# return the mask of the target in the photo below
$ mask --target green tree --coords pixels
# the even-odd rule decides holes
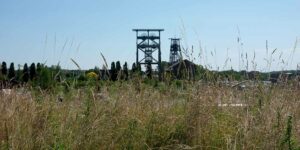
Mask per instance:
[[[47,89],[51,88],[52,83],[51,79],[51,75],[50,70],[46,67],[42,67],[41,70],[39,79],[38,83],[42,89]]]
[[[13,79],[16,75],[15,72],[14,63],[11,63],[9,68],[8,77],[9,79]]]
[[[36,77],[37,79],[35,80],[38,80],[39,82],[41,74],[41,73],[43,66],[42,64],[38,63],[37,62],[36,71],[36,75],[37,73]]]
[[[120,72],[122,68],[121,67],[120,61],[117,61],[116,64],[116,68],[117,72]]]
[[[38,74],[41,73],[42,67],[43,66],[39,63],[37,63],[37,69],[36,70]]]
[[[134,72],[135,72],[137,68],[136,69],[136,64],[134,63],[133,62],[131,71]]]
[[[30,66],[29,72],[30,74],[30,79],[33,80],[34,80],[34,79],[36,76],[36,70],[35,63],[32,63]]]
[[[27,63],[25,63],[23,69],[23,74],[22,78],[23,82],[28,82],[29,80],[29,69]]]
[[[116,77],[117,72],[116,69],[115,62],[112,62],[111,65],[110,76],[112,81],[116,81],[117,75]]]
[[[122,68],[121,67],[120,61],[117,61],[116,64],[116,78],[120,77]]]
[[[1,71],[2,75],[6,76],[7,74],[7,66],[6,62],[3,61],[2,64]]]
[[[125,62],[123,66],[124,78],[126,80],[128,80],[128,69],[127,62]]]

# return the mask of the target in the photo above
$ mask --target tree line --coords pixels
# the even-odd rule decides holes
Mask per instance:
[[[15,69],[15,66],[13,62],[7,67],[7,63],[6,62],[2,62],[0,68],[1,69],[0,76],[0,88],[4,88],[21,85],[27,84],[29,81],[32,85],[36,86],[40,86],[42,88],[46,88],[52,83],[51,74],[51,70],[53,73],[53,69],[51,69],[44,65],[40,63],[34,64],[36,63],[31,63],[30,67],[26,62],[23,66],[21,70],[21,65],[18,65],[18,69]]]
[[[2,62],[1,67],[1,74],[0,79],[3,80],[15,81],[28,82],[29,80],[33,80],[36,78],[37,74],[38,71],[39,73],[42,69],[42,66],[39,62],[36,66],[33,62],[28,68],[28,64],[26,63],[25,63],[22,70],[20,68],[17,70],[15,70],[15,68],[14,63],[10,63],[9,69],[8,67],[7,69],[7,64],[6,62]]]
[[[90,80],[87,74],[93,72],[96,76],[95,80],[109,80],[113,81],[122,80],[127,80],[135,76],[142,75],[143,73],[140,65],[135,63],[133,63],[130,70],[126,61],[121,67],[120,61],[112,62],[111,63],[110,69],[104,67],[100,69],[96,67],[92,69],[84,71],[78,70],[64,70],[59,67],[61,66],[53,66],[49,67],[43,64],[39,63],[36,64],[31,62],[30,67],[26,62],[22,67],[19,64],[17,70],[13,61],[8,67],[7,63],[3,61],[0,66],[0,88],[13,86],[20,85],[24,85],[29,84],[35,86],[39,86],[43,88],[46,88],[53,85],[58,82],[60,82],[63,80],[68,80],[77,79],[80,81]]]
[[[19,85],[27,85],[36,86],[40,87],[44,89],[48,88],[58,83],[71,81],[75,79],[79,81],[87,81],[94,77],[95,81],[99,80],[111,80],[109,81],[128,80],[136,77],[140,77],[142,76],[151,79],[153,74],[152,69],[150,65],[146,65],[146,70],[142,71],[140,64],[133,63],[130,70],[126,61],[122,66],[120,61],[113,61],[108,69],[106,65],[102,69],[96,68],[84,71],[78,70],[64,70],[59,67],[61,66],[53,66],[49,67],[43,64],[39,63],[31,63],[30,66],[26,63],[21,67],[19,64],[16,70],[14,63],[10,63],[9,68],[6,62],[2,62],[0,68],[1,69],[0,76],[0,89],[2,88],[14,86]],[[236,80],[270,80],[270,78],[276,79],[280,77],[271,77],[275,75],[279,76],[281,73],[266,73],[241,71],[239,72],[233,70],[223,71],[211,71],[207,69],[203,68],[203,66],[191,63],[188,66],[193,66],[193,80],[215,81]],[[190,75],[185,72],[189,72],[189,67],[179,69],[175,69],[175,71],[165,70],[169,65],[166,61],[161,64],[165,80],[167,77],[169,80],[178,79],[186,79]],[[294,76],[298,76],[300,72],[296,71],[298,72],[291,74]],[[186,64],[180,66],[187,66]]]

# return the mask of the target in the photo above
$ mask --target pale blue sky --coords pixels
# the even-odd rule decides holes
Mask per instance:
[[[269,67],[272,70],[295,69],[300,60],[300,49],[297,47],[294,53],[293,48],[297,37],[300,37],[300,0],[294,0],[225,0],[125,0],[46,0],[0,0],[0,61],[13,62],[20,64],[47,61],[47,65],[56,64],[60,61],[63,68],[76,68],[69,59],[72,58],[78,62],[82,68],[92,68],[96,66],[102,67],[103,63],[100,53],[101,51],[109,62],[119,60],[123,63],[127,61],[131,65],[135,59],[135,34],[131,29],[136,28],[162,28],[166,30],[162,33],[162,54],[163,60],[168,60],[169,54],[169,38],[174,36],[183,38],[182,45],[189,48],[194,47],[195,62],[217,69],[243,68],[242,59],[238,60],[239,50],[248,55],[249,65],[249,70],[253,70],[252,62],[254,51],[256,55],[257,70],[266,71]],[[275,61],[268,67],[264,59],[271,60],[271,52],[276,48],[278,49],[272,57]],[[244,45],[240,48],[237,42],[238,28]],[[202,59],[197,58],[200,51],[199,40],[203,48]],[[281,53],[286,64],[282,64],[279,58]],[[268,40],[269,51],[266,56],[266,40]],[[229,57],[233,61],[225,63]]]

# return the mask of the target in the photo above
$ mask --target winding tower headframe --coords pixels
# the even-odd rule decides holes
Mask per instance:
[[[180,61],[181,57],[182,59],[181,51],[180,38],[170,38],[171,42],[170,49],[170,58],[169,63],[172,64],[176,63],[176,62]]]
[[[136,32],[136,64],[139,65],[144,65],[149,67],[149,65],[150,65],[152,69],[152,65],[157,65],[158,70],[158,74],[160,81],[162,78],[161,58],[161,40],[160,35],[161,37],[161,32],[165,30],[163,29],[134,29],[132,30]],[[140,58],[140,54],[141,53],[145,56],[141,57]],[[153,53],[154,55],[157,51],[157,56],[154,56]]]

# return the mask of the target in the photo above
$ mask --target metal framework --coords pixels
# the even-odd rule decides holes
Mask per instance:
[[[170,58],[169,63],[172,64],[173,64],[177,62],[181,59],[181,52],[180,39],[178,38],[170,38],[171,42],[170,51]]]
[[[158,72],[159,77],[160,81],[162,78],[161,59],[161,43],[160,36],[162,31],[164,31],[164,29],[134,29],[132,30],[136,32],[136,64],[139,65],[143,64],[149,67],[149,65],[157,65],[158,67]],[[144,57],[142,57],[142,60],[139,56],[139,52],[143,53],[144,55]],[[157,51],[158,54],[157,57],[153,56],[153,52],[154,53]]]

